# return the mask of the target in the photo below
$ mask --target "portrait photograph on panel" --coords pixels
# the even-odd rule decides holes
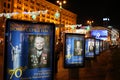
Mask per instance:
[[[64,67],[67,68],[79,68],[84,66],[84,53],[85,39],[84,35],[80,34],[72,33],[65,33],[65,38],[64,42],[65,40],[64,51]]]
[[[76,40],[74,42],[75,46],[74,44],[74,56],[78,56],[77,55],[79,56],[82,55],[82,41]]]
[[[49,44],[50,40],[50,37],[47,35],[48,36],[44,35],[45,36],[39,35],[29,35],[28,38],[29,43],[30,47],[29,45],[28,59],[28,67],[31,68],[39,68],[46,67],[50,67],[50,57],[49,59],[50,55],[50,42]]]
[[[51,23],[34,22],[30,21],[19,20],[11,19],[7,19],[6,23],[5,34],[5,47],[4,64],[4,80],[41,80],[41,79],[48,80],[53,80],[54,76],[54,43],[55,29],[55,25]]]

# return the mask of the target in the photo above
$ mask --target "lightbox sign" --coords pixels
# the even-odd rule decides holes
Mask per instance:
[[[99,42],[100,46],[100,52],[104,51],[103,50],[103,40],[100,40],[100,44]]]
[[[85,55],[86,59],[90,59],[95,58],[95,39],[93,38],[86,38],[85,41]]]
[[[53,80],[53,68],[54,68],[53,64],[54,46],[54,34],[55,28],[54,24],[50,23],[45,23],[35,22],[25,21],[9,19],[6,22],[5,39],[5,45],[4,62],[4,80]]]
[[[95,41],[95,54],[98,55],[99,55],[100,51],[100,41],[101,40],[97,39]]]
[[[108,18],[103,18],[103,21],[110,21],[110,19]]]
[[[84,65],[84,47],[85,43],[84,45],[85,41],[84,43],[85,36],[81,34],[69,33],[65,33],[65,38],[64,53],[64,67],[66,68],[70,68],[83,67]]]
[[[91,30],[91,37],[95,37],[97,39],[106,40],[108,36],[108,31],[106,30]]]
[[[103,41],[103,50],[106,50],[106,41]]]

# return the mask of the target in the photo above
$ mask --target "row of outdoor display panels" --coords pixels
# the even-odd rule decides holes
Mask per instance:
[[[11,19],[7,19],[6,23],[5,34],[5,41],[4,60],[4,80],[48,80],[54,80],[54,57],[55,59],[54,55],[55,33],[55,25],[51,23],[46,23],[27,21],[15,20]],[[69,69],[70,68],[76,68],[84,67],[85,65],[85,59],[90,59],[95,58],[95,56],[100,54],[103,50],[108,49],[108,43],[104,41],[92,38],[85,38],[85,35],[72,33],[65,33],[64,42],[63,41],[64,47],[64,67]]]
[[[85,59],[95,59],[96,56],[101,55],[99,54],[103,52],[103,51],[108,49],[109,47],[109,43],[105,41],[97,39],[91,37],[85,38],[85,35],[72,33],[66,33],[65,35],[65,39],[64,43],[65,41],[64,52],[64,67],[67,68],[75,68],[84,67],[85,65]]]

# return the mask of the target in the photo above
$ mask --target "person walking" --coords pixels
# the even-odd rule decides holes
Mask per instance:
[[[59,72],[58,71],[58,62],[60,58],[60,54],[63,50],[63,42],[62,44],[61,39],[58,39],[58,41],[55,46],[55,73]]]

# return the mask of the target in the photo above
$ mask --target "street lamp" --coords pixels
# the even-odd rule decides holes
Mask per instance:
[[[57,0],[58,5],[59,3],[60,8],[62,8],[62,5],[65,4],[66,4],[66,0]]]
[[[57,4],[59,4],[60,8],[60,22],[59,33],[59,37],[61,40],[61,31],[62,19],[61,21],[62,15],[61,16],[62,11],[62,8],[63,4],[66,4],[66,0],[57,0]]]
[[[87,24],[91,26],[93,25],[91,24],[95,22],[92,20],[87,20]]]

